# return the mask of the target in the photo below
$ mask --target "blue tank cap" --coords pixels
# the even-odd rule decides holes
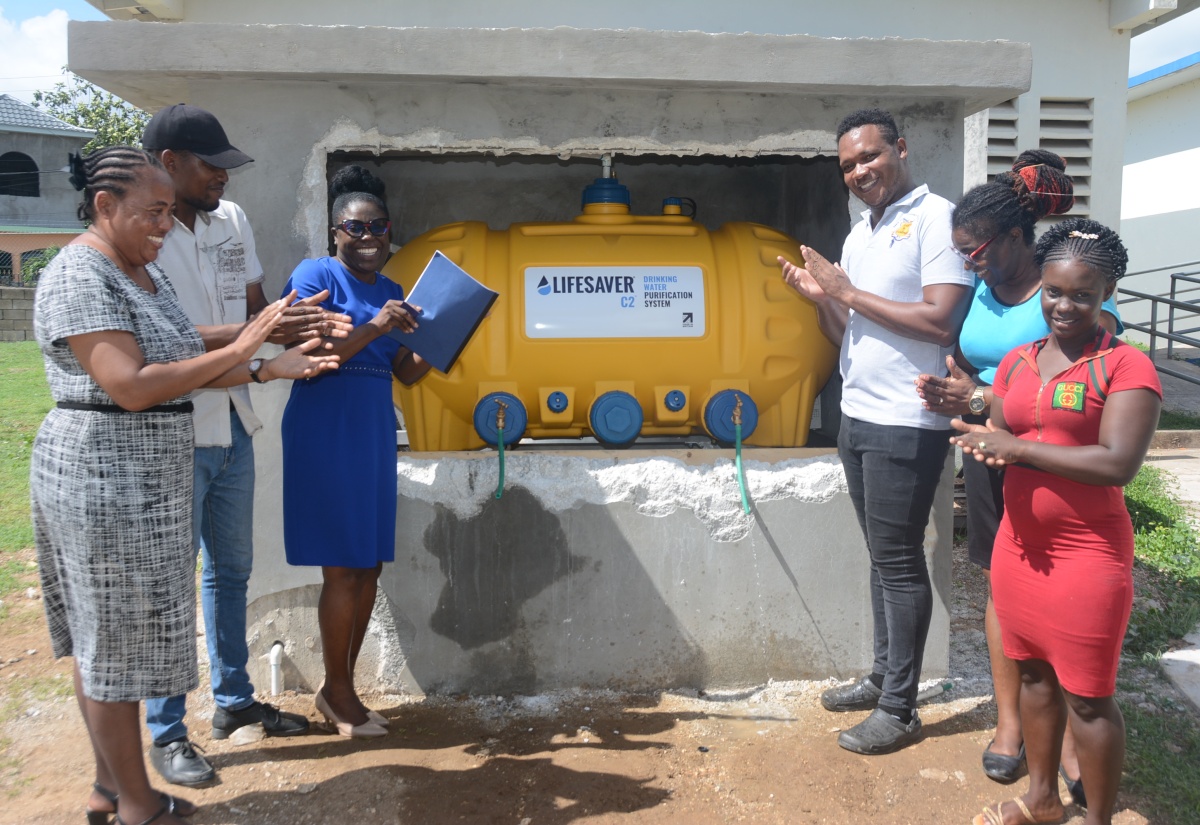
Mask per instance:
[[[630,205],[630,196],[628,188],[622,184],[615,178],[596,178],[593,183],[583,189],[582,206],[599,203],[613,203]]]
[[[553,391],[547,398],[547,406],[550,411],[556,413],[561,413],[568,407],[568,399],[566,393],[559,391]]]
[[[506,392],[494,392],[485,396],[476,404],[473,414],[473,421],[476,432],[488,445],[495,447],[499,442],[499,432],[497,426],[497,414],[500,402],[505,403],[503,439],[506,447],[516,444],[523,435],[527,426],[528,419],[525,405],[515,396]]]
[[[686,396],[681,390],[671,390],[665,395],[664,403],[668,410],[675,412],[682,410],[686,403]]]
[[[663,199],[663,206],[677,206],[682,207],[682,198],[676,197],[668,197]]]
[[[751,436],[758,424],[758,412],[756,404],[748,394],[737,390],[727,389],[718,392],[707,402],[704,413],[704,424],[710,435],[719,442],[725,444],[733,444],[736,440],[736,431],[733,419],[733,415],[739,396],[742,402],[741,415],[741,434],[743,441]]]
[[[623,391],[610,391],[601,395],[593,402],[589,414],[589,425],[597,440],[610,447],[619,448],[629,446],[639,435],[643,421],[643,415],[640,403],[630,394]]]

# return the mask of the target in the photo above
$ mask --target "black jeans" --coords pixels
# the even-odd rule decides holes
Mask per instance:
[[[924,553],[924,536],[937,486],[941,477],[952,431],[877,425],[842,416],[838,445],[848,488],[870,555],[870,587],[874,625],[874,673],[884,674],[880,706],[892,710],[914,710],[924,649],[931,619],[933,594]]]

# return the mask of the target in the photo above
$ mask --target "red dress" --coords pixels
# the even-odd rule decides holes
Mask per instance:
[[[1120,487],[1088,485],[1020,464],[1006,467],[1004,486],[1004,516],[997,533],[991,573],[994,602],[1006,655],[1013,660],[1041,659],[1051,663],[1064,689],[1084,697],[1102,697],[1114,694],[1118,660],[1132,605],[1133,530]],[[1003,399],[1006,424],[1017,438],[1067,446],[1096,445],[1105,399],[1114,392],[1148,388],[1162,398],[1161,385],[1151,361],[1146,355],[1102,330],[1081,360],[1043,384],[1035,359],[1047,338],[1015,349],[999,364],[993,393]]]

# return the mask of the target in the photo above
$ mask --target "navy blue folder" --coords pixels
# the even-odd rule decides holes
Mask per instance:
[[[485,286],[437,250],[406,298],[407,303],[422,308],[416,318],[419,327],[408,334],[395,328],[387,334],[443,373],[448,373],[499,295]]]

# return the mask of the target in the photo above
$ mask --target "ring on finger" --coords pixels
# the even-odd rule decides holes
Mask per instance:
[[[982,450],[986,450],[987,449],[987,445],[985,441],[979,441],[977,445],[978,449]]]

